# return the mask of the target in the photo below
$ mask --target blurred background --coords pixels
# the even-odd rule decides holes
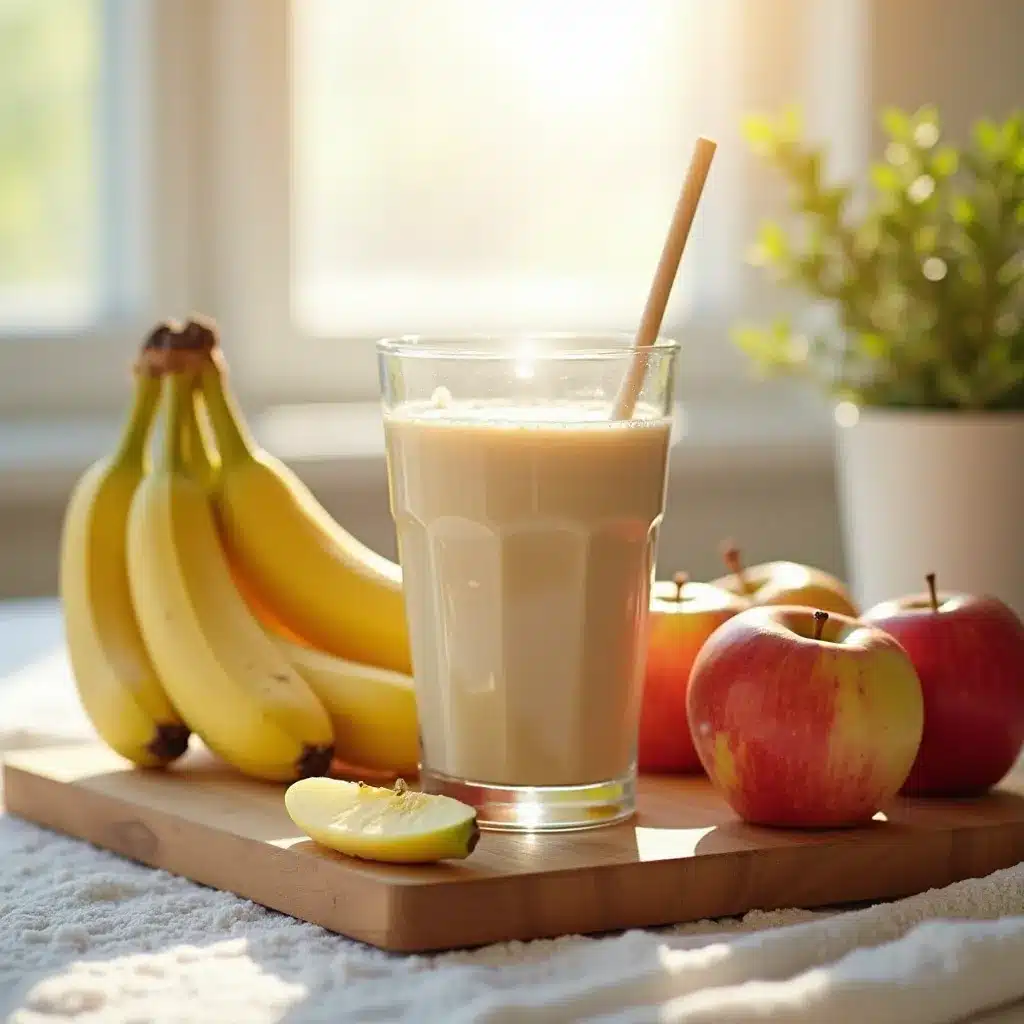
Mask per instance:
[[[843,574],[846,560],[837,505],[832,410],[822,396],[792,383],[761,383],[728,338],[735,320],[780,306],[771,284],[744,261],[759,220],[778,206],[783,192],[741,137],[742,115],[799,105],[809,137],[827,146],[831,173],[857,176],[882,146],[876,118],[883,105],[939,107],[948,138],[962,139],[978,116],[1002,117],[1024,100],[1024,2],[1001,0],[291,0],[0,0],[0,598],[55,595],[59,529],[68,492],[83,468],[109,448],[125,411],[134,349],[156,319],[202,312],[219,321],[236,387],[263,443],[294,466],[347,529],[386,554],[393,555],[372,340],[385,334],[533,329],[630,329],[636,325],[694,137],[711,134],[720,146],[664,329],[684,343],[680,443],[674,451],[661,555],[662,575],[682,566],[698,577],[719,574],[719,541],[735,536],[750,561],[787,557]]]

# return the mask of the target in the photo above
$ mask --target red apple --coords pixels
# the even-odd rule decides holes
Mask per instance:
[[[921,739],[924,713],[921,686],[908,655],[888,633],[845,616],[794,606],[761,606],[742,612],[718,629],[700,651],[691,675],[688,694],[688,716],[697,752],[711,781],[740,816],[753,823],[795,827],[838,827],[865,823],[900,790],[911,768]]]
[[[934,574],[928,576],[929,593],[903,597],[874,606],[862,618],[892,635],[907,650],[920,678],[924,695],[925,723],[921,747],[903,792],[916,795],[966,796],[983,792],[1002,780],[1019,756],[1024,742],[1024,623],[1006,604],[992,597],[936,593]]]
[[[720,625],[750,605],[748,601],[727,591],[703,583],[689,582],[685,574],[679,572],[672,581],[655,582],[650,605],[648,648],[638,747],[638,767],[641,772],[700,772],[701,766],[694,748],[686,716],[686,689],[692,665],[705,641]]]

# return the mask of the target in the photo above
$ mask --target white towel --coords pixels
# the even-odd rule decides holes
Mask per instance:
[[[1024,1022],[1024,865],[903,900],[846,913],[753,912],[740,921],[706,922],[666,930],[504,945],[433,956],[391,956],[241,900],[140,866],[8,816],[0,818],[0,1018],[15,1024],[166,1022],[248,1024],[383,1021],[456,1024],[587,1021],[603,1024],[725,1024],[757,1021],[920,1024]],[[0,750],[53,738],[84,739],[91,735],[74,697],[65,657],[58,649],[0,679]]]

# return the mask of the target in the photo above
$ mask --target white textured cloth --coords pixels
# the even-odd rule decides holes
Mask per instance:
[[[391,956],[239,899],[138,865],[7,816],[0,816],[0,1018],[15,1024],[183,1022],[443,1022],[447,1024],[588,1021],[610,1024],[783,1021],[794,1022],[936,1024],[955,1021],[1024,1022],[1024,865],[898,902],[842,913],[750,913],[742,921],[708,922],[655,932],[504,945],[434,956]],[[38,605],[0,614],[0,748],[90,735],[72,691],[53,606]]]

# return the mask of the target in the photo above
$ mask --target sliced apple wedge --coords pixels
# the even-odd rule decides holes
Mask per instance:
[[[475,809],[452,798],[409,790],[400,779],[392,789],[318,777],[297,781],[286,790],[285,803],[288,814],[296,825],[315,842],[353,857],[393,863],[426,863],[449,859],[463,859],[473,851],[480,837]]]

